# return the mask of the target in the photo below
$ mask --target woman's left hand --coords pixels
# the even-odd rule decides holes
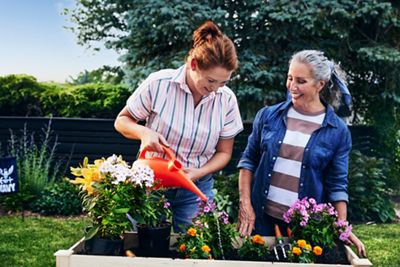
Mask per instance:
[[[349,242],[356,246],[357,250],[359,256],[364,257],[366,258],[367,256],[364,244],[358,238],[354,233],[351,233],[349,237]]]
[[[203,176],[200,170],[201,169],[195,168],[184,168],[183,170],[188,177],[194,182]]]

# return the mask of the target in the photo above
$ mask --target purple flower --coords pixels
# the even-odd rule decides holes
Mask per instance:
[[[163,205],[164,209],[168,209],[170,207],[170,203],[167,201],[165,202],[164,203],[164,207]]]

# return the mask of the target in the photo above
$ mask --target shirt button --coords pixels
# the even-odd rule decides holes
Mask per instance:
[[[268,176],[271,177],[271,173],[269,173]]]
[[[271,158],[274,160],[276,160],[276,157]]]
[[[281,140],[277,142],[280,144],[283,142]]]
[[[264,193],[267,194],[268,194],[268,190],[265,190]]]
[[[305,165],[302,166],[304,170],[306,167]]]
[[[303,183],[300,183],[300,187],[303,187]]]
[[[310,148],[305,148],[305,151],[308,151],[309,149]]]

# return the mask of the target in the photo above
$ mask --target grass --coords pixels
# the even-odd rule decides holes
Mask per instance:
[[[0,238],[0,253],[1,257],[0,264],[1,267],[26,266],[34,267],[45,266],[55,266],[55,256],[52,255],[59,249],[67,249],[80,239],[83,235],[83,229],[85,225],[85,218],[71,218],[65,219],[46,217],[26,217],[23,221],[20,216],[2,216],[0,219],[0,227],[1,231]]]
[[[355,225],[353,230],[357,235],[364,243],[366,247],[369,260],[372,262],[373,266],[400,266],[400,224],[398,223],[396,224],[390,224],[368,225]]]
[[[1,267],[26,266],[32,267],[41,266],[55,266],[55,257],[53,254],[60,249],[66,249],[70,247],[82,237],[83,229],[88,220],[82,217],[68,218],[38,217],[26,217],[23,221],[21,217],[13,216],[2,216],[0,219],[0,253],[1,257],[0,264]],[[373,266],[400,266],[400,224],[382,224],[380,225],[354,225],[354,231],[366,246],[369,259],[373,264]]]

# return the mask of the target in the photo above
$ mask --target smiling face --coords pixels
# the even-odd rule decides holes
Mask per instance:
[[[197,65],[195,60],[192,60],[190,64],[191,65],[188,73],[189,75],[188,80],[188,84],[191,91],[194,95],[205,96],[209,94],[218,90],[218,88],[223,87],[230,79],[232,72],[224,68],[219,66],[205,70],[201,70]]]
[[[294,107],[307,112],[313,112],[320,109],[322,105],[319,94],[326,83],[323,81],[318,81],[314,78],[310,67],[306,64],[295,61],[292,61],[289,68],[288,73],[286,85],[288,89],[292,96],[292,102]]]

